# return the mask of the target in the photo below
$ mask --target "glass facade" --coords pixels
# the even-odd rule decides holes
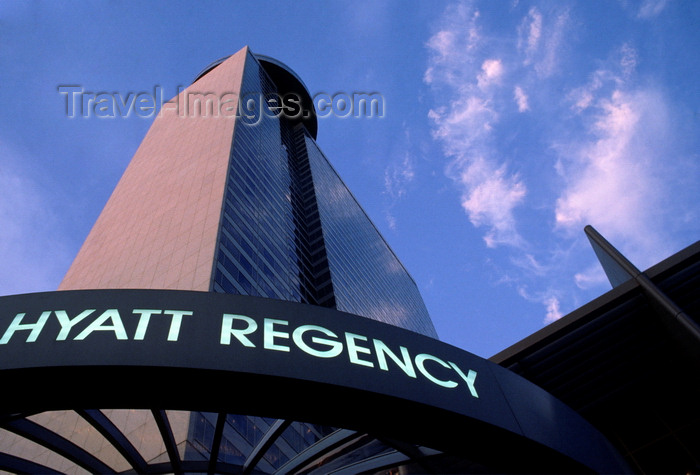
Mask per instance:
[[[370,318],[437,338],[434,327],[415,283],[343,182],[312,138],[306,135],[305,140],[314,181],[320,216],[337,309]]]
[[[243,121],[236,127],[231,155],[212,290],[219,292],[258,296],[301,302],[301,297],[295,241],[295,229],[291,205],[290,189],[292,181],[288,169],[286,153],[283,146],[281,121],[273,117],[264,117],[255,125],[246,126]],[[274,85],[253,58],[249,57],[246,62],[241,89],[241,97],[274,92]]]
[[[243,466],[253,451],[270,432],[278,432],[278,436],[260,458],[256,466],[256,470],[263,473],[273,473],[305,449],[332,433],[335,429],[299,422],[288,422],[270,418],[233,414],[225,414],[220,446],[218,448],[218,462],[230,466]],[[216,413],[191,412],[185,453],[182,459],[188,461],[208,460],[211,455],[217,424],[220,416]]]
[[[434,337],[436,333],[414,282],[337,174],[303,125],[283,116],[276,116],[263,98],[282,93],[253,53],[248,53],[243,73],[240,96],[243,101],[252,100],[259,109],[251,120],[241,117],[235,128],[211,291],[257,296],[325,306],[367,317]],[[298,422],[285,422],[261,417],[227,414],[218,456],[221,463],[242,465],[267,433],[285,423],[284,430],[257,464],[256,469],[266,473],[274,472],[301,452],[336,429]],[[197,412],[191,414],[185,460],[211,457],[212,438],[218,415]]]
[[[235,129],[221,231],[212,287],[213,291],[267,297],[325,306],[367,317],[434,337],[437,335],[415,283],[333,168],[304,126],[282,116],[276,118],[264,100],[258,105],[265,108],[252,125],[242,119]],[[253,55],[249,54],[244,71],[240,97],[246,99],[278,93],[276,86]]]

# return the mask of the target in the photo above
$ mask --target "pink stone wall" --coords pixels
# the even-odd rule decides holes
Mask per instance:
[[[162,115],[156,118],[87,238],[61,284],[59,290],[95,288],[150,288],[209,291],[235,121],[231,114],[197,114],[186,117],[171,104],[164,104]],[[193,92],[206,93],[213,97],[238,97],[248,48],[246,47],[228,59],[180,94],[179,100],[182,104],[186,93],[191,98]]]

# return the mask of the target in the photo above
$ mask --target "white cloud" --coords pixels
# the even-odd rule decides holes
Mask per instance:
[[[464,186],[464,190],[461,202],[462,207],[467,213],[471,222],[476,226],[485,226],[489,228],[484,238],[486,244],[490,247],[495,247],[500,244],[507,244],[516,246],[521,244],[521,238],[517,232],[513,213],[513,209],[522,202],[526,194],[526,188],[517,176],[506,176],[505,165],[495,170],[493,164],[481,158],[475,158],[467,167],[462,170],[460,181]]]
[[[451,51],[454,49],[456,40],[455,33],[451,31],[447,31],[443,30],[438,32],[431,37],[428,43],[429,47],[438,54],[439,57],[444,58],[448,57]]]
[[[545,325],[551,323],[561,318],[563,315],[560,309],[560,304],[559,300],[555,297],[548,297],[544,303],[546,307],[546,315],[544,321]]]
[[[646,0],[641,4],[636,16],[641,19],[650,19],[655,17],[661,13],[666,6],[669,0]]]
[[[498,116],[487,98],[467,93],[456,97],[450,102],[449,108],[441,107],[429,111],[429,116],[437,127],[433,132],[433,136],[441,140],[447,154],[459,158],[473,147],[485,142],[491,132],[493,123],[497,121]]]
[[[575,274],[574,279],[575,283],[579,288],[584,290],[603,285],[609,282],[602,268],[598,262],[583,271]]]
[[[624,77],[628,77],[635,72],[638,60],[638,54],[635,48],[626,43],[620,48],[620,66]]]
[[[518,287],[518,294],[524,299],[530,302],[541,304],[545,307],[545,315],[542,322],[546,325],[562,318],[564,314],[561,309],[561,304],[559,299],[552,290],[531,293],[523,286]]]
[[[488,59],[483,62],[481,68],[482,72],[477,77],[477,84],[480,89],[484,89],[494,84],[498,84],[504,72],[503,63],[498,59]]]
[[[561,197],[557,200],[556,221],[560,226],[579,226],[593,220],[609,225],[619,222],[624,226],[633,216],[637,216],[645,190],[650,184],[643,168],[639,166],[634,157],[630,157],[626,149],[637,131],[639,118],[639,113],[632,99],[623,95],[620,91],[616,91],[612,99],[601,104],[601,110],[592,128],[597,137],[593,143],[584,145],[575,158],[576,164],[568,168],[566,172],[569,183]]]
[[[527,16],[523,19],[518,30],[519,36],[518,43],[518,47],[525,55],[524,64],[531,64],[540,44],[540,40],[542,33],[542,16],[536,7],[532,7],[529,11]]]
[[[393,214],[393,209],[401,199],[405,197],[416,177],[416,160],[412,153],[407,150],[411,148],[411,135],[408,129],[404,128],[403,134],[405,139],[400,148],[391,152],[390,163],[384,168],[384,194],[387,199],[385,202],[385,219],[390,229],[395,230],[398,224],[397,218]]]
[[[551,265],[541,263],[532,253],[524,253],[523,255],[511,258],[511,262],[528,273],[540,276],[544,276],[551,271]]]
[[[668,193],[659,178],[669,176],[664,164],[664,147],[668,139],[668,111],[662,96],[652,89],[626,90],[617,88],[608,96],[591,99],[592,120],[585,131],[592,139],[563,147],[560,169],[565,185],[556,203],[555,217],[558,228],[579,232],[582,226],[590,224],[599,229],[607,238],[622,243],[635,255],[646,256],[644,262],[663,257],[667,247],[662,236],[663,232],[658,223],[663,220]]]
[[[471,60],[470,55],[474,52],[481,40],[481,36],[477,24],[480,14],[468,5],[461,3],[449,5],[444,15],[442,28],[428,39],[427,46],[431,53],[430,63],[424,75],[424,80],[428,85],[435,81],[449,84],[457,88],[468,79],[463,76],[464,72],[464,60]]]
[[[608,61],[609,67],[599,69],[593,72],[588,83],[573,89],[567,94],[566,98],[572,105],[571,107],[573,111],[579,113],[588,108],[594,105],[595,101],[608,90],[612,90],[616,89],[625,90],[628,88],[627,83],[635,72],[638,62],[638,53],[634,47],[625,42],[621,47],[616,49],[611,60]]]
[[[527,95],[524,91],[519,85],[514,88],[514,99],[518,107],[518,112],[525,112],[529,110],[529,99]]]
[[[385,170],[385,191],[391,198],[400,198],[405,195],[407,185],[411,183],[415,177],[415,173],[413,159],[409,153],[405,153],[403,158],[400,162],[389,165]]]
[[[553,23],[546,33],[542,48],[541,56],[535,65],[535,69],[541,77],[546,77],[550,76],[556,72],[559,61],[560,50],[564,41],[569,23],[569,16],[568,12],[558,14],[554,19]]]
[[[668,102],[656,82],[637,77],[638,65],[645,59],[631,42],[615,44],[604,57],[573,58],[572,54],[592,52],[576,42],[579,19],[566,6],[511,8],[520,17],[510,36],[502,24],[488,24],[469,4],[449,7],[428,44],[429,61],[425,76],[438,101],[430,110],[434,137],[442,146],[447,161],[446,172],[458,187],[462,207],[471,223],[481,231],[487,246],[506,248],[489,254],[499,274],[508,276],[497,283],[517,288],[523,298],[544,306],[544,322],[552,322],[577,305],[581,294],[591,295],[609,286],[583,235],[583,226],[590,223],[641,268],[653,263],[674,251],[668,228],[684,218],[687,224],[696,213],[676,204],[668,183],[696,184],[693,178],[678,177],[690,173],[689,143],[678,145]],[[665,5],[656,2],[644,4],[645,14],[658,14]],[[690,192],[675,190],[685,204]],[[586,69],[588,64],[596,64],[597,70]],[[560,75],[564,66],[572,70]],[[577,83],[582,74],[589,79]],[[531,110],[537,113],[518,115]]]
[[[575,112],[580,112],[590,107],[593,102],[595,97],[590,87],[582,87],[574,90],[569,93],[568,97],[569,101],[573,103],[572,108]]]
[[[433,136],[440,141],[449,160],[446,169],[448,175],[458,184],[461,194],[461,204],[473,225],[485,228],[484,240],[490,248],[502,244],[517,246],[523,242],[518,234],[513,209],[522,203],[526,194],[526,186],[518,176],[508,172],[506,164],[500,160],[492,145],[494,129],[500,120],[497,110],[497,93],[502,87],[506,72],[502,59],[485,54],[478,25],[479,13],[461,4],[449,8],[444,17],[442,27],[427,43],[430,53],[430,61],[425,76],[426,82],[440,92],[439,97],[449,98],[430,110],[429,115],[434,124]]]
[[[554,74],[557,70],[559,59],[569,26],[569,11],[556,11],[546,17],[534,6],[522,20],[517,31],[518,36],[517,49],[523,57],[522,64],[533,68],[540,78],[546,78]]]
[[[392,215],[389,211],[385,211],[385,218],[387,222],[388,227],[392,230],[396,230],[397,226],[397,222],[396,217]]]

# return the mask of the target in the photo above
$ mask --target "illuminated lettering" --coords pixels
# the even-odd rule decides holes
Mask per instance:
[[[95,311],[95,309],[89,309],[82,312],[72,319],[70,319],[65,311],[61,310],[57,310],[54,312],[61,326],[61,330],[56,338],[56,341],[61,341],[66,340],[71,329],[78,323],[84,319]]]
[[[255,347],[255,345],[245,336],[256,331],[258,327],[257,322],[253,319],[244,315],[230,314],[223,314],[222,327],[220,339],[220,344],[230,345],[232,335],[242,344],[246,347]],[[240,329],[234,329],[233,326],[234,321],[242,321],[247,324],[246,328]]]
[[[367,354],[371,354],[371,349],[363,347],[357,345],[356,340],[367,341],[367,337],[364,336],[346,332],[345,335],[346,337],[347,349],[349,357],[351,363],[365,366],[370,367],[374,367],[373,363],[365,360],[361,360],[358,355],[360,353]]]
[[[179,332],[182,324],[182,316],[190,316],[194,313],[190,311],[170,310],[164,310],[163,313],[165,314],[169,314],[172,316],[171,323],[167,340],[170,341],[177,341],[179,336]]]
[[[334,338],[338,338],[336,334],[329,330],[323,327],[314,325],[302,325],[294,330],[292,337],[293,341],[301,350],[310,355],[321,358],[330,358],[335,357],[341,354],[343,350],[343,345],[341,342],[315,336],[311,337],[311,341],[316,344],[330,347],[324,351],[312,348],[302,339],[306,332],[314,331],[322,333],[328,337]]]
[[[93,332],[96,331],[112,331],[115,333],[115,337],[119,340],[127,340],[128,338],[127,334],[119,313],[117,309],[109,309],[104,312],[94,321],[80,333],[75,338],[75,340],[83,340]],[[112,325],[104,325],[108,321],[112,321]]]
[[[394,344],[390,347],[383,340],[349,332],[337,333],[324,326],[306,324],[292,327],[289,320],[277,318],[255,318],[238,314],[223,314],[219,339],[221,345],[237,344],[247,348],[257,348],[253,335],[260,330],[257,342],[262,341],[260,349],[287,353],[297,351],[314,358],[334,359],[346,352],[350,364],[367,368],[377,368],[384,372],[400,372],[413,380],[420,379],[445,389],[464,388],[475,400],[480,397],[476,387],[477,372],[472,369],[463,370],[455,362],[427,353],[414,354],[405,346]],[[95,332],[112,332],[116,340],[128,340],[133,328],[133,341],[148,341],[150,323],[155,318],[170,318],[166,341],[173,342],[178,341],[183,325],[184,316],[193,316],[193,311],[135,308],[128,317],[115,308],[103,310],[87,309],[70,315],[68,310],[43,311],[36,320],[27,322],[27,313],[17,313],[0,338],[0,346],[9,343],[17,332],[26,332],[26,343],[36,342],[42,334],[51,331],[52,335],[42,335],[60,341],[65,341],[77,333],[73,340],[83,341]],[[54,314],[58,324],[45,325]],[[125,326],[122,315],[129,319],[130,326]],[[373,376],[369,370],[368,377]]]
[[[479,397],[474,385],[475,380],[477,375],[476,371],[469,369],[466,376],[460,368],[453,362],[449,362],[449,365],[463,378],[467,385],[470,392],[473,397],[477,398]]]
[[[190,316],[194,313],[190,311],[172,310],[144,309],[134,309],[132,313],[139,315],[139,321],[134,336],[134,340],[144,340],[150,320],[151,316],[164,314],[171,316],[171,322],[167,339],[169,341],[177,341],[179,337],[179,333],[182,325],[182,316]]]
[[[321,358],[333,358],[342,354],[345,349],[351,364],[372,368],[376,366],[383,371],[390,371],[390,361],[410,378],[417,379],[419,373],[430,382],[443,388],[452,389],[459,387],[463,380],[472,397],[479,398],[475,385],[477,372],[470,369],[465,373],[458,365],[427,353],[420,353],[413,358],[407,347],[398,346],[398,352],[379,339],[372,339],[370,346],[368,337],[346,331],[342,337],[325,327],[311,324],[301,325],[290,331],[282,331],[281,327],[288,327],[290,322],[286,320],[267,318],[262,323],[263,348],[267,350],[290,352],[292,346],[283,344],[279,340],[290,339],[299,350],[311,356]],[[255,319],[244,315],[224,314],[222,323],[221,344],[230,345],[233,336],[245,347],[256,347],[248,337],[259,329]],[[428,362],[436,363],[445,370],[430,369]],[[459,378],[451,379],[437,375],[457,373]],[[242,322],[246,325],[242,328],[234,328],[235,322]]]
[[[440,386],[447,388],[455,388],[458,384],[457,382],[450,380],[441,380],[432,375],[425,367],[425,361],[428,360],[434,361],[438,363],[444,367],[448,369],[452,367],[447,363],[441,359],[432,355],[423,353],[425,354],[420,354],[415,357],[415,361],[416,365],[421,373],[428,379],[434,383]]]
[[[26,341],[31,342],[35,341],[44,328],[46,322],[53,312],[61,328],[55,338],[56,341],[64,341],[68,339],[72,330],[97,310],[95,309],[86,309],[71,318],[65,310],[45,311],[41,315],[36,323],[22,323],[25,313],[17,314],[14,320],[6,330],[0,342],[2,344],[8,343],[16,331],[28,330],[30,333]],[[172,341],[178,340],[184,316],[192,315],[193,311],[145,309],[136,309],[132,312],[139,317],[138,322],[134,336],[134,340],[144,340],[151,316],[163,314],[170,316],[171,320],[167,340]],[[117,309],[109,309],[104,312],[78,334],[73,340],[83,340],[94,331],[113,331],[117,340],[127,340],[128,336],[122,319]]]
[[[273,330],[275,325],[288,325],[288,322],[283,320],[270,319],[266,318],[264,321],[264,348],[271,350],[289,352],[290,348],[286,346],[275,344],[274,339],[277,338],[289,338],[289,333],[277,331]]]
[[[162,313],[162,310],[148,309],[134,309],[132,313],[140,315],[139,320],[136,331],[134,336],[134,340],[144,340],[146,332],[151,316],[155,314],[157,315]]]
[[[385,371],[389,371],[385,355],[388,355],[409,377],[416,378],[416,373],[409,354],[407,348],[400,346],[400,349],[402,357],[401,359],[394,353],[380,340],[374,339],[373,342],[379,366],[379,368]]]
[[[3,336],[0,340],[0,344],[7,344],[9,341],[16,331],[21,330],[30,330],[30,333],[27,338],[26,342],[28,343],[36,341],[52,311],[45,311],[40,316],[36,323],[21,323],[26,313],[21,313],[17,314],[10,325],[6,330]]]

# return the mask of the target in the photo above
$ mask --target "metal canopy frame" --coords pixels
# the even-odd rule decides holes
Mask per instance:
[[[179,474],[198,472],[205,473],[238,474],[261,473],[256,466],[276,440],[292,422],[288,420],[276,420],[248,456],[244,464],[236,465],[221,462],[218,457],[226,413],[218,413],[216,433],[209,460],[183,460],[178,451],[166,410],[151,410],[165,449],[168,462],[161,462],[158,456],[154,462],[147,462],[120,428],[116,426],[102,410],[91,409],[75,411],[102,435],[117,450],[130,466],[129,470],[120,470],[121,473],[158,474],[174,473]],[[0,421],[1,428],[27,439],[64,458],[90,473],[110,474],[118,472],[81,446],[29,419],[38,413],[12,415]],[[386,445],[386,452],[360,461],[350,461],[327,473],[345,474],[372,471],[416,463],[429,473],[444,472],[445,466],[439,459],[440,452],[410,444],[396,442]],[[362,440],[369,441],[376,440],[367,434],[349,430],[339,429],[310,446],[285,463],[274,473],[279,474],[311,470],[315,466],[321,466],[343,454],[342,448]],[[31,461],[16,455],[0,454],[0,470],[19,473],[59,473],[56,468]]]

